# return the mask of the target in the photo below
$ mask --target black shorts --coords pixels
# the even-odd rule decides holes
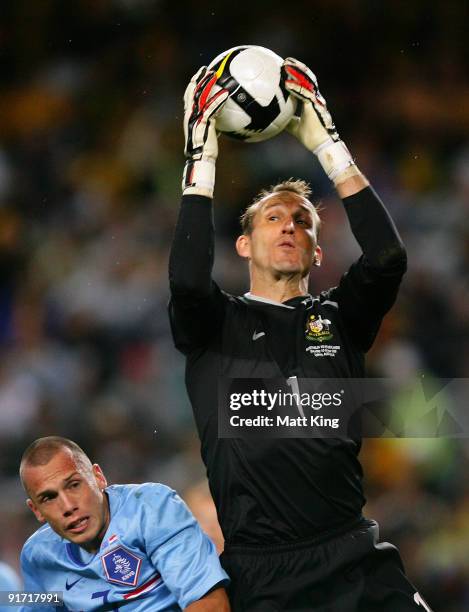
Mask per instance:
[[[397,549],[389,543],[378,543],[378,524],[364,519],[346,533],[322,543],[309,541],[300,544],[265,547],[232,547],[225,550],[221,557],[222,564],[232,581],[228,591],[233,612],[425,612],[431,610],[407,578]]]

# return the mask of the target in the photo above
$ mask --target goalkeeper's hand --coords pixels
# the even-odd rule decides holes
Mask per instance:
[[[324,98],[319,91],[316,76],[305,64],[293,58],[285,58],[282,67],[282,74],[285,87],[289,93],[302,102],[302,111],[300,117],[293,117],[286,129],[296,137],[304,146],[315,154],[329,177],[336,184],[344,181],[350,176],[360,174],[346,146],[340,139]]]
[[[185,166],[182,186],[184,194],[196,194],[212,197],[213,193],[215,177],[215,164],[218,153],[218,146],[215,125],[215,117],[230,93],[224,89],[211,93],[218,76],[212,71],[208,71],[206,67],[202,67],[192,78],[184,93],[184,120],[185,154],[188,159]]]

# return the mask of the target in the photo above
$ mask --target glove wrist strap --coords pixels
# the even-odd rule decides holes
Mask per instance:
[[[317,147],[313,152],[317,157],[321,165],[329,178],[333,181],[335,185],[342,182],[350,176],[361,174],[356,166],[352,157],[344,142],[341,139],[335,142],[330,138]]]
[[[215,159],[205,159],[195,160],[189,159],[186,163],[184,170],[182,183],[183,195],[190,195],[195,194],[213,198],[215,179]]]

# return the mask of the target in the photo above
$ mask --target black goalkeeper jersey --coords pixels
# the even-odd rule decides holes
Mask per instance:
[[[186,355],[186,383],[201,442],[201,450],[221,526],[227,545],[264,545],[286,543],[333,535],[359,519],[365,501],[361,485],[362,472],[358,457],[360,442],[349,439],[218,439],[218,378],[358,378],[364,376],[364,354],[371,346],[384,315],[393,304],[406,264],[405,251],[396,229],[384,206],[370,187],[343,200],[353,233],[364,253],[341,278],[339,285],[316,296],[300,296],[279,304],[251,296],[236,297],[221,291],[211,277],[214,251],[212,200],[199,196],[184,196],[170,258],[170,319],[176,347]],[[327,321],[327,337],[316,343],[317,328],[311,321]]]

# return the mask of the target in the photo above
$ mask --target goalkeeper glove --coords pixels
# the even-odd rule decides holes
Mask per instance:
[[[212,89],[216,82],[217,76],[214,72],[208,71],[206,67],[202,67],[192,78],[184,93],[184,120],[185,154],[187,158],[182,182],[183,194],[195,194],[213,197],[215,177],[215,164],[218,153],[217,137],[214,117],[230,94],[226,89],[220,89],[216,93],[212,93]]]
[[[286,129],[296,137],[304,146],[315,154],[328,176],[336,185],[346,180],[348,177],[361,174],[346,146],[340,138],[326,105],[326,101],[319,92],[316,76],[305,64],[293,58],[286,58],[283,63],[283,78],[285,87],[289,93],[301,101],[303,107],[300,117],[293,117]]]

